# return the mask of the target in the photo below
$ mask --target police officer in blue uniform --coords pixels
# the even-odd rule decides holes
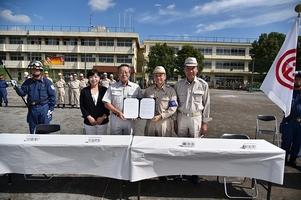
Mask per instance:
[[[28,68],[31,69],[32,74],[32,78],[25,80],[21,87],[17,87],[17,84],[15,80],[11,80],[11,84],[14,88],[19,96],[23,96],[27,95],[27,102],[28,110],[27,121],[29,124],[30,133],[33,134],[35,129],[36,125],[41,124],[49,124],[52,119],[52,115],[56,102],[55,89],[52,83],[49,79],[43,78],[42,74],[43,68],[43,64],[39,61],[34,61],[29,62]]]
[[[294,85],[293,95],[292,99],[291,112],[289,116],[285,118],[285,116],[283,119],[280,125],[280,132],[282,135],[282,139],[281,148],[286,151],[286,165],[290,166],[297,169],[301,171],[301,167],[298,163],[296,159],[300,149],[301,141],[301,71],[297,71],[295,76]],[[290,153],[290,157],[288,161],[288,158],[288,157]]]
[[[2,106],[2,98],[5,104],[6,107],[8,105],[7,92],[6,88],[8,87],[8,84],[6,80],[4,79],[3,74],[0,74],[0,106]]]

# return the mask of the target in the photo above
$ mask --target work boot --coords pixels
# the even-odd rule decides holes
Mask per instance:
[[[191,179],[193,183],[194,184],[196,185],[200,185],[201,181],[199,177],[197,176],[199,175],[192,175]]]
[[[173,180],[176,181],[181,181],[182,179],[181,175],[177,175],[175,176],[174,176]]]
[[[289,163],[288,161],[288,166],[292,167],[300,171],[301,171],[301,167],[298,163],[296,159],[297,159],[297,156],[295,156],[291,155],[290,158]]]

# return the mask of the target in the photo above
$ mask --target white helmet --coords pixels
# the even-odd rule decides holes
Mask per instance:
[[[43,70],[43,64],[39,61],[34,60],[30,62],[28,66],[29,69],[34,69]]]

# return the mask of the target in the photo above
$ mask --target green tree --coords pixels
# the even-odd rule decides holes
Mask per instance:
[[[255,59],[254,72],[257,72],[261,74],[268,72],[282,45],[285,39],[285,35],[281,33],[276,32],[272,32],[268,34],[264,33],[260,35],[259,39],[254,41],[252,44],[252,48],[250,52],[253,56]],[[250,72],[252,70],[251,68],[252,64],[250,62],[249,68]]]
[[[201,52],[194,48],[193,46],[189,45],[184,45],[181,50],[178,51],[177,55],[176,64],[176,68],[177,74],[178,74],[182,77],[186,76],[185,75],[183,68],[185,60],[188,57],[195,57],[197,60],[199,65],[198,68],[199,73],[202,72],[203,69],[205,64],[204,63],[204,57]]]
[[[147,63],[147,68],[146,73],[151,74],[153,74],[152,73],[156,66],[162,66],[165,68],[167,77],[172,77],[174,73],[175,59],[176,59],[175,52],[174,48],[169,46],[168,47],[166,43],[162,44],[156,44],[149,53],[148,56],[149,59]]]

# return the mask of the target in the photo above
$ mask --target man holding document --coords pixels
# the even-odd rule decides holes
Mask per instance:
[[[141,89],[138,84],[129,81],[130,75],[130,66],[126,64],[121,64],[118,68],[118,76],[119,80],[117,83],[110,85],[105,94],[102,100],[104,103],[106,108],[110,110],[112,114],[110,120],[110,135],[128,135],[133,134],[134,136],[135,121],[131,119],[127,119],[124,113],[124,98],[142,98],[143,94]]]
[[[178,104],[177,103],[177,96],[175,90],[170,86],[165,84],[166,77],[166,73],[165,69],[161,66],[157,66],[153,71],[153,75],[155,84],[147,88],[144,94],[144,97],[149,98],[155,98],[155,116],[151,119],[147,120],[144,132],[145,137],[146,136],[172,137],[172,132],[171,115],[175,113],[177,109]]]

